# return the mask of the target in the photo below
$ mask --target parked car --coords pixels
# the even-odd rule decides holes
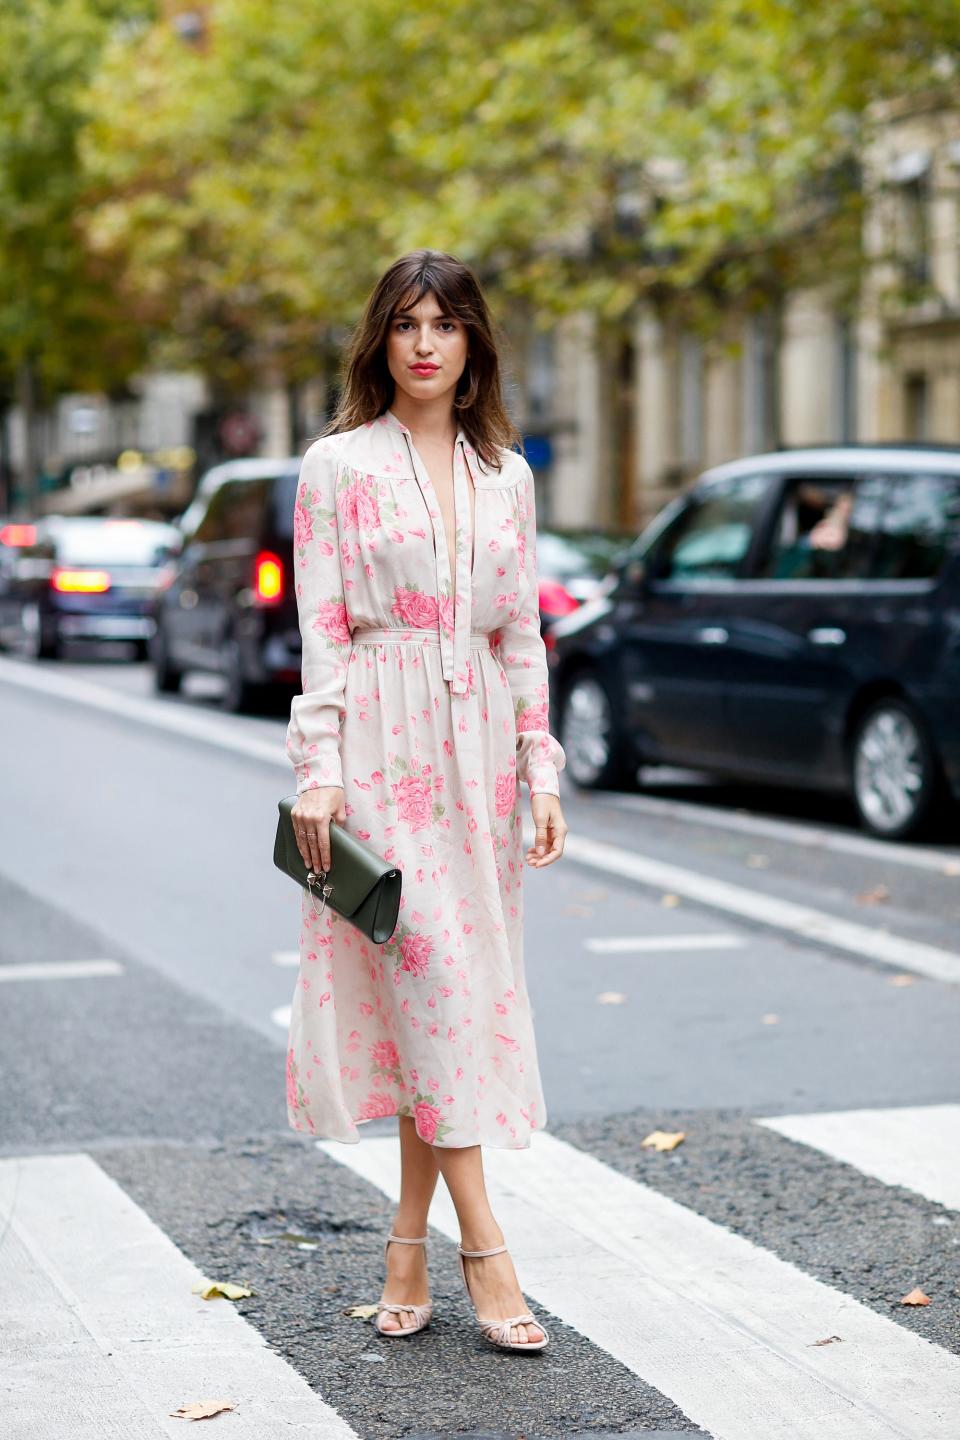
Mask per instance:
[[[188,670],[216,673],[224,676],[223,705],[236,712],[256,706],[268,685],[295,686],[300,679],[301,641],[291,570],[295,495],[301,460],[292,457],[276,460],[246,459],[219,465],[202,476],[196,497],[178,523],[183,535],[183,548],[172,584],[158,598],[154,609],[155,629],[148,648],[158,691],[176,692]]]
[[[621,562],[613,589],[556,624],[551,654],[553,702],[571,779],[587,789],[634,785],[640,765],[671,763],[733,777],[850,793],[865,827],[881,837],[904,837],[922,826],[940,795],[960,796],[960,450],[939,447],[849,446],[763,454],[713,469],[658,515]]]
[[[59,658],[66,642],[73,640],[131,640],[142,656],[153,625],[149,612],[154,596],[171,577],[170,561],[180,547],[180,535],[174,526],[161,522],[126,518],[50,516],[31,526],[8,526],[0,535],[0,644],[38,658]]]
[[[537,563],[541,620],[545,635],[553,622],[577,609],[579,605],[599,592],[619,555],[626,550],[631,538],[626,535],[596,530],[558,530],[546,528],[537,530]]]

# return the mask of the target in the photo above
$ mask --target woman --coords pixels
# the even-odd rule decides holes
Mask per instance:
[[[304,900],[300,974],[292,1012],[287,1075],[290,1124],[311,1134],[356,1143],[362,1121],[398,1114],[402,1172],[399,1208],[385,1248],[387,1276],[375,1323],[383,1335],[409,1336],[430,1320],[425,1244],[428,1209],[440,1173],[449,1189],[461,1227],[460,1266],[483,1333],[503,1349],[542,1350],[549,1338],[527,1309],[484,1188],[481,1146],[524,1148],[545,1117],[522,955],[522,867],[543,868],[561,857],[566,830],[558,794],[564,752],[549,732],[547,670],[539,623],[533,479],[503,405],[498,357],[486,303],[473,272],[449,255],[419,250],[396,261],[376,285],[349,352],[343,397],[330,428],[304,455],[295,510],[295,563],[303,655],[303,694],[294,700],[287,739],[299,796],[293,816],[303,859],[316,870],[330,868],[330,822],[341,824],[404,872],[400,917],[393,938],[378,947],[328,909],[316,920],[309,897]],[[537,840],[523,856],[520,780],[528,782]]]

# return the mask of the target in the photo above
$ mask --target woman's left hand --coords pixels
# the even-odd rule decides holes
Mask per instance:
[[[546,793],[531,795],[531,808],[536,830],[534,845],[527,851],[526,860],[529,865],[536,868],[542,868],[560,858],[563,853],[565,836],[568,828],[564,820],[559,797]]]

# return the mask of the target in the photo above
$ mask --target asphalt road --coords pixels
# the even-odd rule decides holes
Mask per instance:
[[[299,926],[299,895],[270,863],[277,800],[292,788],[282,749],[285,716],[231,717],[216,709],[216,681],[193,681],[184,697],[153,697],[147,669],[116,655],[37,665],[0,657],[0,741],[5,759],[0,867],[0,1162],[86,1154],[201,1272],[240,1278],[256,1292],[235,1307],[351,1432],[362,1437],[652,1434],[906,1436],[929,1440],[949,1433],[933,1410],[909,1420],[853,1410],[831,1430],[813,1413],[792,1430],[746,1413],[693,1353],[680,1373],[584,1308],[559,1271],[541,1276],[541,1313],[554,1315],[554,1344],[536,1362],[495,1354],[472,1334],[449,1239],[436,1239],[433,1288],[441,1318],[416,1341],[387,1343],[344,1308],[377,1299],[390,1200],[358,1155],[332,1156],[285,1130],[282,1064]],[[527,964],[552,1135],[636,1198],[666,1197],[673,1220],[702,1217],[706,1247],[740,1237],[747,1263],[788,1265],[888,1327],[879,1347],[923,1336],[949,1396],[960,1331],[960,1158],[952,1151],[931,1179],[922,1161],[960,1116],[960,831],[926,846],[886,846],[860,835],[843,803],[762,791],[732,792],[692,776],[659,774],[640,796],[582,796],[563,780],[569,855],[526,883]],[[95,1414],[32,1421],[30,1384],[4,1380],[19,1401],[17,1437],[106,1434]],[[845,1115],[832,1141],[790,1139],[776,1120]],[[662,1155],[639,1144],[655,1128],[686,1133],[678,1148]],[[916,1106],[915,1138],[891,1141],[893,1115]],[[853,1113],[878,1117],[877,1160],[855,1148],[870,1130]],[[54,965],[112,961],[113,973],[55,974]],[[757,1319],[751,1341],[775,1358],[780,1343]],[[354,1148],[374,1158],[389,1121]],[[567,1259],[579,1275],[602,1234]],[[730,1321],[719,1291],[708,1306],[712,1324]],[[926,1307],[898,1303],[917,1284],[932,1298]],[[228,1414],[210,1423],[266,1435]]]

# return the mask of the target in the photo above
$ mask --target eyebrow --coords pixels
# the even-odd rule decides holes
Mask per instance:
[[[415,318],[412,310],[403,309],[394,312],[394,319],[405,318]],[[456,317],[443,310],[435,319],[455,319]]]

